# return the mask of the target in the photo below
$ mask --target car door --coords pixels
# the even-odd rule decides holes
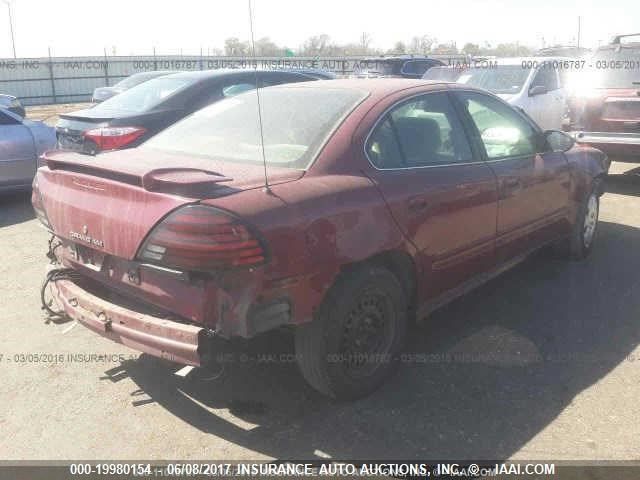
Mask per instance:
[[[4,111],[0,110],[0,186],[28,185],[32,181],[36,168],[36,154],[33,136],[28,127],[24,126],[17,116],[11,114]]]
[[[523,115],[504,102],[490,95],[479,92],[461,90],[453,93],[474,132],[474,143],[480,146],[488,164],[497,177],[499,193],[496,248],[497,261],[505,261],[536,248],[568,232],[569,216],[570,173],[568,163],[563,153],[551,151],[546,144],[541,131]]]
[[[487,164],[472,151],[461,123],[446,91],[422,94],[397,103],[378,119],[365,144],[365,152],[371,166],[368,173],[381,192],[400,227],[416,248],[419,270],[425,275],[420,292],[421,300],[429,299],[457,286],[466,280],[490,267],[493,261],[497,211],[497,185],[495,176]]]
[[[527,112],[543,130],[560,129],[564,112],[564,97],[558,79],[558,74],[553,62],[543,62],[537,69],[529,88],[529,99],[531,107],[531,113]]]

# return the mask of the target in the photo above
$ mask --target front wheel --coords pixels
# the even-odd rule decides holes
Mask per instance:
[[[397,363],[397,356],[404,344],[407,318],[407,302],[405,293],[397,278],[387,269],[376,266],[366,266],[343,274],[331,289],[324,300],[314,321],[297,329],[295,338],[296,356],[301,372],[309,384],[320,392],[330,397],[343,400],[360,398],[376,390],[391,373]]]
[[[560,251],[564,251],[571,258],[579,260],[585,258],[591,253],[596,238],[599,214],[600,180],[595,180],[591,190],[580,205],[578,209],[576,221],[570,238],[566,240]]]

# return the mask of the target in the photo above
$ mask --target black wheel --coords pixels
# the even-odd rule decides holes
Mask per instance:
[[[599,203],[601,184],[601,180],[595,180],[592,186],[592,189],[585,197],[578,209],[577,216],[571,236],[557,246],[556,251],[570,258],[578,260],[586,258],[591,253],[596,238],[599,213]]]
[[[406,294],[397,278],[387,269],[376,266],[366,266],[343,274],[327,294],[314,321],[297,329],[295,341],[296,355],[301,372],[309,384],[321,393],[336,399],[354,399],[367,395],[380,386],[397,364],[397,356],[403,346],[406,334],[407,312]]]

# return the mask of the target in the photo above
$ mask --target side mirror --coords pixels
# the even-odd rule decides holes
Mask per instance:
[[[529,96],[531,97],[539,95],[548,93],[548,89],[545,87],[541,85],[536,85],[538,86],[534,86],[529,89]]]
[[[548,130],[543,133],[546,142],[552,151],[557,152],[565,152],[571,149],[575,145],[575,140],[571,136],[564,132],[555,130]]]

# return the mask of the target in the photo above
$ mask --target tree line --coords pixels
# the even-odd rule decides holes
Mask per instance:
[[[414,54],[424,55],[437,54],[461,54],[487,56],[524,56],[532,54],[535,49],[515,42],[492,45],[487,42],[482,44],[468,43],[459,48],[455,42],[438,42],[436,38],[426,35],[412,37],[409,42],[398,41],[389,49],[373,48],[371,35],[365,32],[361,34],[356,42],[341,44],[334,42],[329,35],[323,34],[311,36],[298,47],[279,46],[268,37],[263,37],[255,41],[255,56],[330,56]],[[235,37],[225,39],[224,50],[215,52],[229,56],[245,56],[253,54],[250,42]]]

